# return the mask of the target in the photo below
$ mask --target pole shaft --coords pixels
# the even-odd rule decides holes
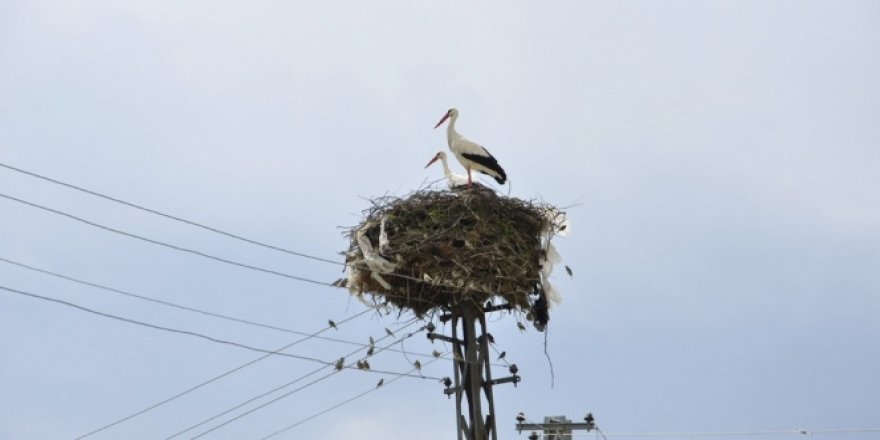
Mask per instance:
[[[481,358],[483,354],[477,351],[476,322],[476,312],[470,304],[465,304],[463,311],[463,320],[467,376],[465,382],[465,387],[470,407],[470,423],[473,440],[486,440],[486,433],[483,421],[481,404],[482,400],[482,389]]]

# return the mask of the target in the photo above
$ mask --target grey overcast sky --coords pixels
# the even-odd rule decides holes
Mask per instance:
[[[495,388],[501,438],[521,438],[512,427],[518,410],[537,421],[550,414],[580,419],[591,410],[606,433],[880,428],[880,80],[880,1],[373,1],[87,1],[0,0],[0,162],[300,252],[333,259],[348,246],[338,227],[356,224],[370,196],[406,193],[441,173],[422,166],[445,145],[445,134],[431,127],[450,106],[460,108],[459,131],[490,149],[511,176],[511,195],[571,207],[572,234],[556,243],[574,278],[556,271],[555,282],[565,301],[552,313],[547,347],[556,371],[553,389],[540,332],[519,332],[511,316],[489,323],[499,347],[521,368],[522,384]],[[260,355],[243,349],[123,322],[0,290],[0,439],[71,439],[134,413]],[[310,333],[365,310],[345,292],[235,267],[118,235],[3,198],[0,202],[0,257],[149,297]],[[0,168],[0,192],[112,227],[260,267],[327,282],[341,276],[340,267],[256,247]],[[454,439],[454,405],[436,381],[403,378],[274,438],[335,439]],[[0,262],[0,285],[141,321],[269,349],[281,347],[297,336],[138,301]],[[317,368],[317,363],[275,356],[88,438],[99,439],[162,439]],[[392,377],[346,370],[201,438],[258,439],[335,405]],[[324,334],[361,343],[410,319],[366,314]],[[352,350],[352,346],[322,340],[297,345],[289,352],[331,361]],[[409,369],[402,353],[376,355],[372,367],[399,372]],[[429,354],[434,347],[420,333],[403,344],[407,351]],[[431,378],[452,374],[447,359],[424,367]],[[213,426],[222,418],[189,432],[186,439]],[[878,438],[875,433],[846,435],[853,439]]]

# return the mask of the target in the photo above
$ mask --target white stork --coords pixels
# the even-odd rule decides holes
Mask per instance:
[[[439,151],[424,168],[427,168],[438,160],[441,161],[445,177],[447,178],[449,189],[468,184],[468,177],[451,171],[448,165],[446,153],[442,151]]]
[[[468,185],[470,188],[472,181],[472,170],[491,176],[500,184],[504,184],[506,180],[506,174],[497,161],[485,148],[461,136],[455,129],[455,123],[459,114],[457,109],[451,108],[434,127],[435,129],[441,125],[449,118],[449,123],[447,127],[447,138],[450,150],[452,151],[458,160],[468,170]]]

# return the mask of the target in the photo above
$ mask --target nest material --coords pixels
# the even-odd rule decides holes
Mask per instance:
[[[409,309],[420,317],[437,309],[448,309],[467,301],[480,305],[499,296],[514,309],[523,311],[532,317],[532,305],[542,297],[546,303],[542,281],[542,270],[546,270],[549,239],[563,228],[564,213],[544,203],[500,196],[485,187],[475,185],[474,189],[434,190],[421,190],[402,198],[384,197],[372,200],[372,207],[365,211],[362,223],[348,230],[351,248],[345,253],[350,275],[346,283],[352,293],[363,299],[366,294],[375,303],[387,303],[402,310]]]

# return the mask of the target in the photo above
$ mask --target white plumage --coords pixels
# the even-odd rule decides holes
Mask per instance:
[[[468,184],[468,177],[464,175],[453,173],[448,166],[447,156],[445,152],[439,151],[424,168],[426,168],[438,160],[440,160],[442,164],[444,174],[446,178],[449,188],[452,188]]]
[[[472,170],[491,176],[500,184],[505,184],[507,177],[505,171],[501,168],[496,159],[489,153],[487,149],[463,137],[455,130],[455,126],[459,113],[457,109],[451,108],[435,126],[437,128],[449,118],[449,123],[447,127],[447,138],[450,150],[453,152],[459,162],[464,166],[468,173],[468,184],[470,187],[472,180]]]

